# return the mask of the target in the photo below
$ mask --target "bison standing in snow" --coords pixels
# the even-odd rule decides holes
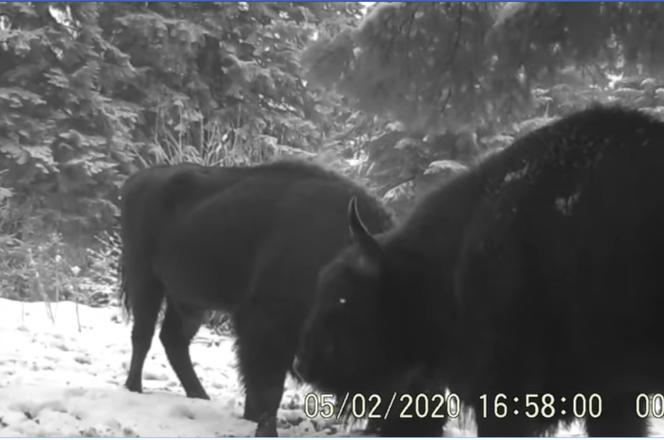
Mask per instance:
[[[276,435],[276,415],[282,395],[285,377],[292,363],[302,323],[312,303],[317,273],[347,242],[346,206],[351,197],[357,197],[368,227],[380,233],[391,225],[391,219],[381,205],[361,188],[343,177],[308,163],[286,161],[253,167],[219,168],[188,164],[147,169],[132,176],[124,186],[122,200],[123,284],[126,308],[133,313],[132,356],[126,386],[133,391],[142,391],[141,373],[152,339],[161,304],[165,299],[166,309],[160,336],[169,361],[189,397],[208,398],[193,368],[189,353],[189,344],[199,327],[205,310],[216,309],[231,312],[237,336],[237,352],[240,371],[246,390],[244,418],[258,422],[257,435]]]

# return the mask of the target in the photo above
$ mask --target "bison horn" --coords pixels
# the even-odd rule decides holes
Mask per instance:
[[[353,196],[349,202],[348,209],[349,225],[351,237],[369,257],[379,257],[381,253],[381,249],[379,244],[366,227],[360,216],[357,205],[357,197]]]

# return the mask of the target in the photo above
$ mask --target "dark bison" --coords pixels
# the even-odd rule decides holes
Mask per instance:
[[[518,436],[542,434],[555,428],[558,421],[584,415],[588,435],[645,435],[646,420],[637,416],[637,400],[642,414],[646,409],[644,394],[664,391],[664,320],[664,124],[641,113],[618,108],[595,107],[564,118],[527,135],[508,148],[431,192],[399,227],[372,237],[353,203],[349,220],[356,242],[322,270],[318,283],[316,302],[306,323],[295,367],[304,378],[319,387],[338,393],[389,382],[403,370],[416,366],[438,370],[442,382],[474,410],[480,436]]]
[[[193,369],[188,346],[199,327],[205,310],[216,309],[231,312],[236,333],[239,368],[246,390],[244,417],[258,422],[257,435],[276,435],[276,414],[282,395],[285,376],[292,363],[303,321],[311,305],[318,270],[349,242],[345,208],[352,196],[357,198],[368,228],[381,232],[391,225],[390,217],[379,203],[358,186],[337,174],[307,163],[286,161],[253,167],[221,168],[188,164],[150,168],[133,175],[124,186],[122,193],[123,290],[125,307],[133,314],[132,355],[126,387],[133,391],[142,391],[141,375],[162,301],[166,300],[166,309],[160,335],[167,357],[189,397],[209,398]]]

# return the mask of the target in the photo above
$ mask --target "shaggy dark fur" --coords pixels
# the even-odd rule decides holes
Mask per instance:
[[[209,398],[193,369],[189,353],[189,342],[198,329],[205,310],[216,309],[231,312],[237,336],[237,356],[246,391],[245,417],[258,423],[257,435],[276,435],[276,414],[283,390],[285,376],[292,362],[303,320],[311,305],[318,270],[349,242],[346,208],[351,197],[359,197],[361,210],[372,231],[386,231],[392,221],[381,205],[358,186],[343,177],[310,164],[286,161],[248,168],[213,168],[189,164],[151,168],[133,175],[124,186],[122,194],[123,287],[125,306],[133,313],[132,356],[126,387],[141,392],[141,372],[151,341],[160,306],[165,298],[167,305],[160,336],[170,363],[189,397]]]
[[[598,393],[604,401],[601,417],[585,419],[588,434],[640,436],[646,433],[646,421],[635,416],[636,394],[664,391],[664,333],[661,328],[664,308],[664,124],[641,113],[617,108],[595,107],[567,117],[535,131],[425,197],[402,226],[372,238],[352,209],[350,218],[357,242],[322,270],[315,305],[307,321],[296,367],[304,378],[322,388],[338,392],[381,384],[415,366],[436,370],[445,384],[475,410],[479,436],[520,436],[542,434],[571,417],[571,400],[575,393]],[[556,399],[556,413],[550,418],[524,416],[527,393],[551,393]],[[487,393],[490,404],[498,392],[509,396],[509,414],[503,419],[483,412],[479,396]]]

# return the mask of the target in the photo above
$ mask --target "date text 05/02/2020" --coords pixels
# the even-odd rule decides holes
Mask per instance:
[[[461,407],[459,396],[453,393],[447,394],[419,394],[393,393],[387,396],[377,394],[345,393],[340,405],[334,394],[324,394],[310,393],[305,396],[304,412],[308,418],[339,418],[345,415],[351,415],[357,418],[378,418],[387,419],[390,414],[402,418],[455,418],[459,416]],[[550,418],[569,415],[578,418],[599,418],[603,410],[603,399],[598,393],[586,394],[579,393],[568,396],[556,396],[550,393],[538,394],[526,394],[522,396],[510,396],[504,393],[499,393],[493,396],[486,394],[479,395],[481,406],[479,417],[486,418],[490,417],[503,418],[514,416],[524,416],[528,418]],[[642,393],[635,396],[634,413],[641,418],[664,418],[664,395]]]
[[[343,398],[339,400],[332,394],[309,393],[305,396],[304,407],[305,416],[309,418],[340,418],[347,415],[357,418],[378,418],[387,419],[390,415],[401,418],[455,418],[459,416],[460,410],[460,400],[457,394],[423,394],[392,393],[388,395],[353,393],[346,393]]]

